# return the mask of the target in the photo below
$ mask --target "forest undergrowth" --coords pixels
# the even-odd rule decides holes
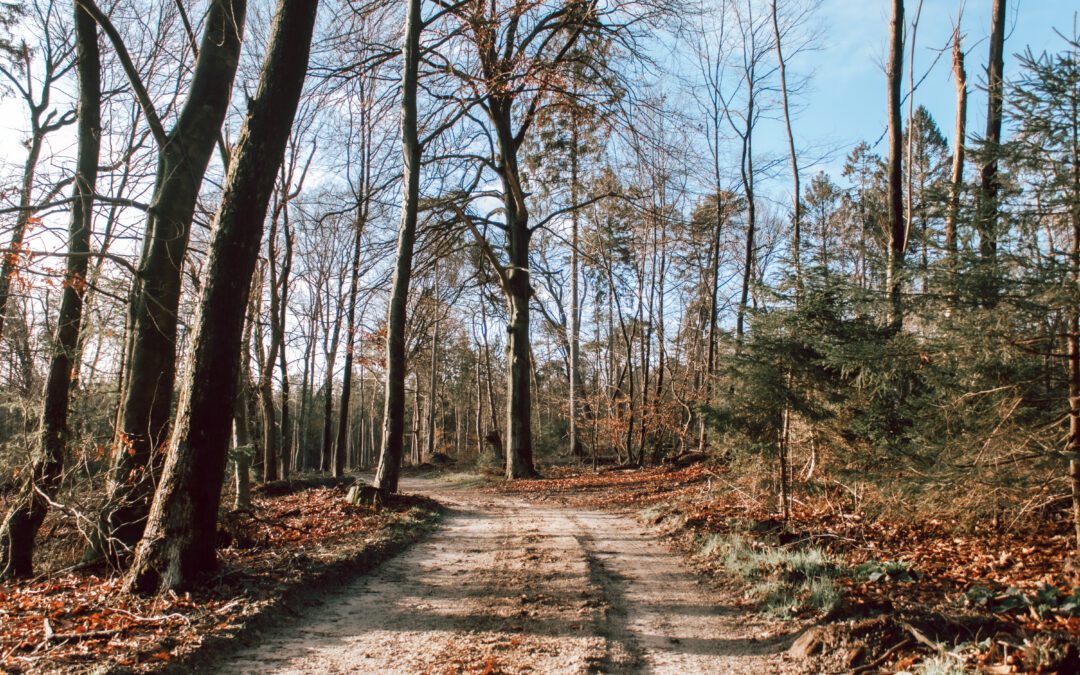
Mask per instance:
[[[580,467],[551,468],[550,479],[502,484],[493,489],[537,500],[632,511],[662,532],[670,543],[719,584],[736,588],[745,609],[804,624],[807,630],[791,650],[809,661],[811,670],[870,672],[970,672],[1074,672],[1080,665],[1075,644],[1080,637],[1080,586],[1070,549],[1071,517],[1064,509],[1013,523],[981,522],[957,512],[950,517],[905,514],[874,499],[874,490],[865,490],[856,509],[851,496],[842,486],[803,484],[796,488],[815,495],[794,501],[787,525],[778,514],[775,492],[728,467],[698,464],[687,468],[603,469],[597,473]]]
[[[347,503],[345,483],[325,487],[325,481],[299,481],[262,486],[254,495],[251,509],[222,513],[219,529],[221,567],[210,581],[196,592],[145,597],[122,592],[122,577],[102,569],[81,569],[66,562],[85,545],[70,521],[57,513],[44,526],[54,531],[53,559],[59,566],[29,580],[5,582],[0,588],[0,668],[5,672],[147,672],[174,666],[194,667],[213,652],[215,658],[235,644],[237,637],[296,613],[292,606],[301,602],[317,583],[365,571],[435,527],[441,507],[424,497],[394,495],[379,509]]]

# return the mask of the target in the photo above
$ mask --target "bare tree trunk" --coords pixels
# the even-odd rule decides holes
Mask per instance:
[[[503,198],[507,231],[507,249],[509,265],[501,277],[508,315],[507,338],[507,370],[506,475],[508,479],[528,478],[538,475],[534,466],[532,440],[532,394],[530,384],[531,365],[530,332],[530,301],[533,291],[530,281],[529,249],[532,234],[517,157],[517,141],[511,131],[511,107],[509,102],[492,104],[500,151]]]
[[[251,357],[251,338],[258,311],[251,305],[255,304],[249,301],[247,317],[241,343],[241,354],[240,371],[234,417],[235,434],[238,451],[234,460],[236,493],[234,504],[235,510],[250,508],[250,469],[251,459],[254,453],[254,446],[249,415],[249,394],[252,383],[250,367]]]
[[[280,477],[285,480],[289,478],[292,461],[292,423],[290,417],[290,386],[286,350],[287,346],[284,337],[286,323],[289,281],[290,283],[292,252],[292,236],[289,226],[287,210],[284,215],[285,259],[280,280],[280,298],[277,316],[272,317],[272,331],[279,335],[279,369],[281,385]]]
[[[489,410],[490,429],[485,438],[491,445],[493,453],[497,461],[505,465],[506,460],[505,453],[502,443],[502,437],[498,427],[498,417],[495,396],[489,344],[487,334],[485,301],[481,300],[481,313],[482,317],[481,328],[483,340],[483,353],[485,368],[486,387]]]
[[[425,451],[426,459],[430,462],[436,451],[436,417],[438,359],[438,347],[440,335],[439,322],[436,318],[433,329],[430,372],[428,394],[425,440]],[[438,286],[438,272],[436,266],[436,290]]]
[[[572,456],[580,462],[584,455],[578,432],[578,394],[577,390],[580,385],[579,366],[579,313],[579,214],[577,209],[579,176],[578,157],[579,136],[576,115],[571,118],[571,142],[570,153],[571,171],[570,180],[571,202],[571,230],[570,253],[571,272],[570,285],[569,336],[569,441]]]
[[[310,386],[311,362],[311,355],[314,351],[314,337],[312,336],[305,347],[304,360],[304,367],[301,380],[300,403],[300,408],[296,432],[296,448],[297,458],[294,464],[298,471],[307,470],[309,466],[306,443],[306,430],[308,422],[311,397],[309,390]]]
[[[709,289],[710,293],[709,302],[710,311],[708,319],[708,339],[706,365],[703,381],[706,392],[704,401],[706,405],[712,404],[713,375],[715,371],[715,360],[717,340],[719,265],[720,238],[725,217],[725,211],[726,207],[719,188],[719,176],[717,182],[715,225],[710,243],[710,270]],[[706,448],[706,430],[704,418],[699,415],[699,427],[698,452],[704,452]]]
[[[890,236],[886,286],[889,302],[888,324],[895,330],[899,330],[903,323],[903,303],[902,294],[903,260],[907,247],[906,228],[904,218],[902,180],[902,153],[901,102],[900,93],[903,67],[904,31],[904,0],[892,0],[893,12],[891,22],[890,54],[887,69],[888,91],[888,123],[889,146],[888,175],[888,212]]]
[[[777,0],[772,0],[771,11],[781,88],[782,104],[792,177],[793,193],[792,230],[792,258],[795,274],[796,302],[800,294],[802,281],[801,272],[801,190],[800,173],[792,126],[787,78],[787,64],[783,50],[782,39],[778,17]]]
[[[977,210],[976,227],[980,237],[980,254],[983,265],[984,299],[991,303],[995,302],[997,294],[996,268],[999,182],[997,174],[1001,140],[1003,99],[1003,57],[1005,33],[1006,0],[993,0],[987,69],[987,107],[986,130],[984,137],[984,158],[980,173],[980,197]]]
[[[477,458],[479,459],[483,454],[484,435],[483,431],[484,425],[483,399],[482,376],[481,369],[482,361],[482,357],[479,345],[477,345],[477,357],[475,365],[476,373],[476,424],[475,429],[477,437]]]
[[[252,275],[258,255],[268,203],[303,88],[318,0],[279,0],[257,89],[241,131],[214,226],[186,378],[162,476],[133,565],[125,582],[129,591],[149,592],[189,588],[216,566],[215,535],[239,365],[239,349]]]
[[[132,291],[130,313],[131,334],[123,401],[112,458],[107,499],[99,518],[106,550],[94,545],[91,556],[115,556],[136,543],[143,531],[161,461],[161,451],[171,415],[176,366],[177,316],[181,286],[181,267],[186,254],[193,215],[202,180],[228,108],[242,40],[246,0],[213,0],[208,10],[203,37],[190,86],[190,92],[173,130],[159,149],[157,177],[138,270]],[[116,540],[119,549],[107,543]]]
[[[956,93],[956,107],[951,176],[945,227],[946,251],[948,258],[948,271],[950,279],[950,292],[954,291],[952,282],[956,269],[957,243],[957,227],[964,172],[967,110],[967,82],[964,64],[964,54],[961,43],[959,18],[957,24],[954,28],[952,54],[952,62]]]
[[[366,206],[361,204],[357,220],[354,226],[354,240],[348,301],[346,312],[346,348],[336,447],[333,465],[333,477],[344,477],[349,445],[349,437],[348,432],[350,416],[349,411],[351,394],[356,328],[356,305],[358,293],[360,260]]]
[[[419,372],[414,373],[413,400],[411,423],[411,444],[412,464],[415,466],[421,464],[420,435],[420,412],[419,395],[420,379]]]
[[[736,337],[740,343],[745,333],[745,315],[748,303],[750,284],[753,272],[755,252],[756,212],[755,185],[755,177],[753,161],[753,132],[755,107],[754,74],[752,68],[748,77],[748,106],[745,132],[742,139],[741,175],[746,202],[747,217],[742,285],[736,323]]]
[[[0,528],[0,577],[32,575],[33,553],[36,534],[46,514],[49,504],[63,477],[64,459],[69,438],[68,419],[73,358],[78,352],[93,216],[93,199],[97,177],[101,135],[100,109],[101,103],[100,57],[95,23],[87,13],[75,6],[76,63],[79,93],[77,166],[73,192],[74,196],[68,234],[68,252],[61,303],[45,389],[40,425],[40,444],[25,484],[13,502]]]
[[[423,25],[421,14],[421,0],[408,0],[405,23],[403,48],[401,122],[403,165],[403,186],[401,218],[399,228],[391,298],[389,303],[386,366],[387,364],[384,422],[379,464],[374,482],[374,487],[390,492],[397,492],[404,440],[407,305],[419,207],[420,170],[422,150],[419,138],[417,114],[417,84],[420,56],[420,38]]]
[[[1069,431],[1067,452],[1070,456],[1069,472],[1071,481],[1074,523],[1077,548],[1080,549],[1080,307],[1073,303],[1069,317],[1070,327],[1068,340],[1069,396]],[[1075,290],[1080,290],[1080,137],[1076,121],[1080,112],[1075,94],[1070,98],[1073,123],[1071,130],[1071,182],[1072,202],[1070,213],[1072,236],[1070,259],[1072,283]]]
[[[915,51],[917,40],[917,33],[922,7],[922,0],[918,0],[909,38],[909,59],[908,76],[909,84],[907,98],[908,107],[906,155],[904,161],[905,188],[904,231],[905,248],[913,229],[914,215],[913,199],[914,195],[913,182],[914,171],[913,152],[915,138],[918,132],[914,123],[915,78],[914,77]],[[925,256],[926,248],[923,244],[922,249]]]

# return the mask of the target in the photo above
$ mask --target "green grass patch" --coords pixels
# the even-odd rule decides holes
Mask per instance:
[[[787,617],[816,612],[826,613],[838,607],[841,600],[841,591],[833,579],[845,573],[845,568],[818,547],[800,548],[764,547],[753,544],[740,535],[715,534],[705,538],[701,545],[701,555],[717,562],[722,569],[731,574],[747,586],[750,595],[762,603],[763,609],[773,615]]]

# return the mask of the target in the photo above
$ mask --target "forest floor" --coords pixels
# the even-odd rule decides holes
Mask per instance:
[[[784,673],[801,669],[786,652],[799,633],[799,623],[775,621],[741,606],[738,595],[712,585],[658,539],[657,532],[625,513],[534,502],[465,480],[409,477],[401,489],[433,497],[449,508],[440,530],[371,573],[348,584],[324,589],[322,603],[262,634],[246,636],[252,645],[213,667],[223,673],[545,673]]]
[[[633,515],[661,533],[662,539],[719,589],[727,612],[747,623],[773,617],[770,633],[779,636],[800,629],[788,656],[805,672],[1080,673],[1080,578],[1074,556],[1070,513],[1063,509],[1007,526],[945,516],[868,516],[844,504],[843,495],[820,493],[795,502],[790,523],[785,527],[776,513],[774,497],[756,493],[722,468],[698,465],[685,468],[619,469],[552,468],[546,480],[500,483],[490,489],[509,498],[527,499],[542,509],[601,509]],[[770,672],[780,661],[768,661],[762,672]]]
[[[77,563],[85,544],[72,519],[53,511],[42,528],[47,534],[36,557],[42,570],[38,578],[0,583],[0,672],[115,673],[162,671],[186,672],[234,645],[237,636],[280,621],[283,615],[298,614],[308,600],[311,588],[351,579],[409,545],[434,527],[441,511],[436,503],[420,497],[394,497],[379,510],[347,503],[345,482],[326,479],[303,479],[260,486],[254,492],[251,510],[222,513],[219,572],[198,592],[143,598],[122,593],[122,578],[104,569],[85,569]]]
[[[57,568],[33,580],[0,585],[0,670],[36,672],[104,672],[185,671],[296,673],[654,673],[967,672],[1080,672],[1080,599],[1067,518],[1056,512],[1012,528],[967,525],[944,518],[869,518],[824,493],[798,502],[786,528],[775,516],[775,499],[755,494],[719,467],[696,465],[681,469],[547,468],[548,479],[507,483],[488,475],[413,471],[402,481],[403,495],[380,510],[348,505],[344,485],[295,484],[257,493],[254,510],[224,516],[221,573],[201,592],[147,599],[123,595],[117,577],[64,567],[79,548],[77,533],[61,518],[51,516],[49,543],[40,554]]]

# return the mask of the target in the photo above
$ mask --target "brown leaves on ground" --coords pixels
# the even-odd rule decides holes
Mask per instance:
[[[15,672],[45,670],[81,671],[108,664],[148,671],[192,652],[210,636],[227,636],[289,589],[312,578],[313,574],[345,557],[360,557],[396,537],[409,536],[436,508],[432,502],[418,498],[397,497],[379,511],[345,502],[345,487],[305,489],[289,494],[254,498],[251,510],[222,515],[224,546],[219,552],[221,567],[202,591],[180,595],[170,593],[154,598],[126,595],[119,576],[102,573],[76,572],[45,575],[34,580],[0,583],[0,670]],[[69,545],[79,547],[82,543],[73,537]]]

